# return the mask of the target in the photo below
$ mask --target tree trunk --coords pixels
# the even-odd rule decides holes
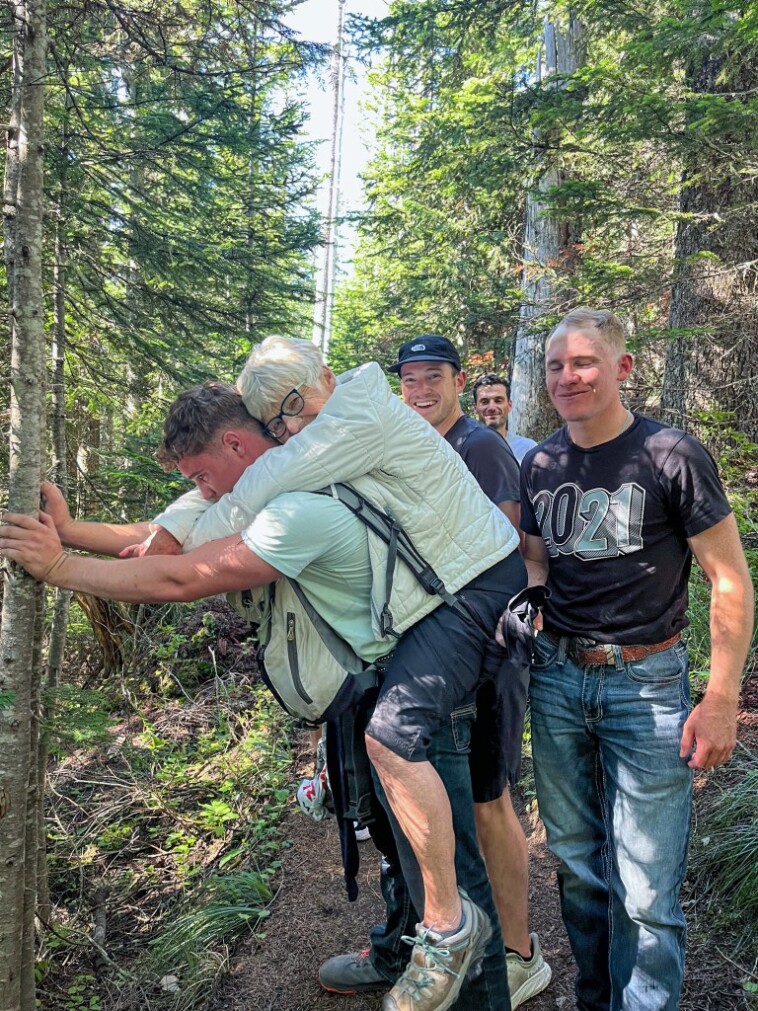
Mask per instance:
[[[36,940],[35,930],[38,889],[38,872],[40,864],[40,846],[44,858],[45,848],[44,795],[45,769],[39,765],[42,753],[40,746],[41,694],[41,674],[43,663],[43,635],[45,604],[45,588],[43,584],[35,583],[35,607],[36,611],[32,657],[32,673],[30,697],[30,711],[31,715],[29,739],[30,764],[26,804],[26,831],[24,873],[24,894],[21,969],[21,1009],[35,1008],[36,989],[35,984]],[[47,751],[45,747],[43,756],[46,762]]]
[[[18,0],[10,5],[14,21],[13,94],[4,191],[5,240],[11,316],[11,407],[9,509],[35,516],[38,511],[43,439],[42,409],[46,370],[42,278],[44,84],[47,40],[45,0]],[[37,583],[16,567],[7,565],[0,634],[0,754],[4,755],[0,785],[0,895],[0,1011],[34,1011],[34,955],[24,923],[25,890],[27,911],[34,908],[36,889],[34,875],[25,873],[27,835],[30,819],[36,825],[36,815],[27,808],[36,791],[36,753],[32,756],[32,702],[34,691],[34,644],[37,621]]]
[[[244,288],[245,329],[250,338],[249,352],[254,342],[255,318],[257,295],[255,276],[252,265],[258,234],[259,217],[261,212],[259,179],[261,150],[260,146],[261,114],[259,96],[258,73],[259,23],[254,19],[247,41],[249,65],[254,68],[248,77],[247,86],[249,93],[249,141],[248,170],[248,189],[246,213],[246,244],[250,256]]]
[[[758,367],[758,305],[754,296],[758,286],[758,182],[754,174],[739,173],[733,148],[747,142],[743,136],[722,136],[718,143],[693,143],[686,159],[675,247],[675,274],[668,325],[678,333],[667,349],[661,404],[668,423],[703,434],[702,412],[715,413],[711,423],[736,429],[758,443],[758,398],[754,395]],[[709,51],[688,68],[688,87],[698,95],[722,95],[726,104],[746,102],[758,87],[758,64],[746,53],[738,64],[735,55]],[[699,104],[694,115],[703,115]]]
[[[78,481],[77,482],[76,507],[75,511],[76,515],[87,515],[100,505],[95,493],[95,486],[92,479],[97,477],[100,469],[101,455],[101,418],[92,417],[86,408],[75,406],[74,415],[78,421],[79,439],[75,457]],[[120,408],[125,409],[125,401]]]
[[[54,279],[54,321],[51,354],[51,412],[50,423],[52,456],[51,478],[67,499],[69,492],[66,428],[65,379],[65,358],[67,343],[66,314],[66,249],[64,235],[67,190],[68,140],[67,122],[64,120],[61,148],[61,169],[56,213]],[[45,686],[48,692],[56,687],[63,657],[71,596],[71,591],[57,589],[55,593],[55,603],[48,647]]]
[[[64,116],[55,229],[55,252],[53,294],[54,308],[53,341],[51,351],[51,402],[50,423],[52,456],[51,467],[51,479],[68,499],[68,477],[66,431],[65,388],[66,317],[65,308],[66,276],[66,251],[64,238],[67,186],[67,170],[69,153],[67,116]],[[39,735],[37,774],[38,795],[43,801],[49,749],[48,728],[53,720],[55,695],[64,654],[72,591],[55,589],[53,613],[48,642],[47,659],[40,708],[43,727]],[[51,920],[51,905],[49,893],[45,836],[44,805],[41,801],[38,807],[37,869],[37,905],[40,917],[45,924]],[[69,100],[67,92],[66,106],[68,110]]]
[[[524,236],[523,263],[523,298],[513,356],[511,397],[514,406],[508,423],[512,431],[538,440],[544,438],[561,423],[547,396],[544,371],[544,346],[548,331],[544,317],[567,311],[573,303],[569,280],[576,258],[580,237],[580,224],[559,219],[545,202],[544,194],[561,186],[567,175],[556,160],[545,164],[536,189],[528,192]],[[544,59],[537,68],[540,81],[555,77],[554,86],[558,87],[584,63],[584,30],[580,22],[571,15],[565,28],[546,22],[544,36]],[[535,145],[544,144],[547,138],[535,136]],[[547,158],[556,159],[552,153]]]
[[[327,357],[330,343],[331,315],[336,275],[336,262],[338,231],[338,208],[339,204],[343,115],[343,101],[345,66],[344,45],[344,10],[346,0],[339,0],[337,36],[333,59],[332,83],[333,87],[332,132],[327,216],[321,293],[316,305],[316,328],[322,353]]]

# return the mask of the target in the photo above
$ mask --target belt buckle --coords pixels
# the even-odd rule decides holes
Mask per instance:
[[[596,647],[599,645],[597,641],[589,637],[575,636],[573,639],[574,648],[579,651],[585,651]]]
[[[611,644],[604,643],[599,645],[601,646],[605,656],[606,664],[612,666],[616,664],[616,659],[614,654],[613,647]]]

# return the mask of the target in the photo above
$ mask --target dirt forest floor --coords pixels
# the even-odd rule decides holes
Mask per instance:
[[[382,993],[341,998],[322,992],[317,983],[318,965],[329,956],[366,947],[367,930],[383,916],[378,882],[378,854],[370,841],[361,844],[360,894],[357,903],[346,902],[335,822],[316,824],[292,809],[285,827],[292,844],[283,851],[280,887],[265,925],[265,938],[239,950],[230,975],[210,1011],[379,1011]],[[524,1005],[532,1011],[573,1011],[573,963],[560,917],[554,859],[546,849],[543,825],[526,811],[523,796],[515,800],[528,838],[530,854],[530,920],[539,934],[544,956],[553,968],[553,979],[548,989]],[[695,895],[689,892],[684,899],[690,925],[686,985],[681,1011],[749,1011],[756,1007],[739,983],[746,976],[746,966],[736,964],[709,935]],[[739,739],[755,753],[758,749],[758,678],[754,674],[746,688]],[[308,772],[305,749],[301,757],[302,774]],[[708,788],[704,776],[697,787]],[[755,972],[755,965],[747,967],[747,972]]]

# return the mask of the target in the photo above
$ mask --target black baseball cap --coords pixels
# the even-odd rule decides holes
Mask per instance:
[[[439,335],[428,334],[415,338],[402,344],[399,350],[397,363],[389,367],[388,372],[393,373],[399,373],[403,364],[418,361],[443,361],[452,364],[457,371],[461,371],[462,367],[459,354],[456,348],[450,340]]]

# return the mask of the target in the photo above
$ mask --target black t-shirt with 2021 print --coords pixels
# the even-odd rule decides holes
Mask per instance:
[[[696,438],[637,414],[629,429],[613,440],[585,450],[573,444],[565,426],[526,454],[521,470],[521,528],[528,534],[542,536],[548,550],[550,599],[545,609],[545,626],[564,634],[587,637],[603,642],[626,644],[662,642],[686,626],[687,586],[692,557],[686,540],[714,526],[731,512],[712,457]]]

